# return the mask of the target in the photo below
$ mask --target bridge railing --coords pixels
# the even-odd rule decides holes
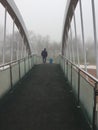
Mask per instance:
[[[18,60],[28,56],[29,55],[31,55],[30,40],[29,42],[28,32],[26,28],[25,24],[21,15],[14,1],[12,0],[1,0],[0,3],[0,19],[1,17],[0,26],[0,66],[1,64],[4,65],[5,63],[12,62],[15,60]]]
[[[86,119],[90,126],[93,130],[97,130],[98,128],[98,80],[91,75],[80,68],[76,65],[69,61],[69,60],[62,56],[59,56],[58,58],[59,64],[60,64],[63,71],[65,75],[68,80],[70,85],[72,88],[73,93],[75,97],[77,105],[77,107],[81,109]]]
[[[3,96],[9,91],[14,88],[15,85],[20,81],[22,80],[20,79],[24,79],[23,78],[32,68],[35,64],[40,64],[42,62],[40,57],[34,54],[33,55],[27,56],[27,57],[20,60],[18,60],[8,63],[4,65],[1,65],[0,68],[0,98],[2,98],[2,96]]]
[[[40,56],[36,54],[34,54],[34,63],[35,65],[40,64],[42,63],[42,59],[41,56]]]

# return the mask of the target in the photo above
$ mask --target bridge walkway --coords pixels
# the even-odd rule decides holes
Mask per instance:
[[[1,106],[0,107],[0,130],[90,130],[79,109],[76,107],[74,98],[72,93],[71,88],[68,84],[67,80],[66,80],[62,71],[59,65],[53,64],[44,64],[40,65],[37,65],[33,67],[33,68],[26,78],[17,85],[19,86],[15,88],[4,100]]]

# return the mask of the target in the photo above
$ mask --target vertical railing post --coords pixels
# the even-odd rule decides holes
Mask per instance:
[[[60,54],[60,65],[62,68],[62,56]]]
[[[21,54],[21,60],[23,57],[23,49],[24,39],[24,35],[22,38],[22,43]]]
[[[68,78],[68,59],[66,63],[67,65],[67,80]]]
[[[26,59],[24,57],[24,69],[26,75]]]
[[[37,66],[37,55],[35,56],[36,58],[35,63]]]
[[[33,65],[35,65],[35,53],[33,56]]]
[[[96,130],[96,122],[97,124],[96,116],[97,112],[96,114],[96,105],[97,101],[98,91],[97,87],[98,83],[96,81],[94,89],[94,101],[93,114],[93,130]]]
[[[62,56],[60,56],[60,66],[62,69]]]
[[[12,79],[12,65],[10,63],[10,78],[11,90],[13,86]]]
[[[26,57],[24,55],[25,49],[25,45],[23,43],[23,57]]]
[[[19,42],[17,40],[17,61],[19,58]]]
[[[28,71],[30,69],[29,64],[29,55],[27,56],[28,62]]]
[[[30,70],[32,67],[31,56],[30,54]]]
[[[19,80],[21,80],[21,75],[20,68],[20,64],[21,60],[18,60],[19,70]]]
[[[33,66],[33,55],[31,53],[31,69]]]
[[[62,67],[62,55],[61,57],[61,69]]]
[[[80,69],[78,69],[78,106],[76,107],[80,108]]]
[[[31,68],[31,55],[29,55],[29,60],[30,70]]]
[[[65,72],[66,68],[66,59],[64,58],[65,65],[64,68],[64,73],[66,77],[66,70]]]
[[[26,57],[26,48],[24,44],[24,57]]]
[[[34,53],[32,56],[32,66],[33,64],[32,68],[34,65]]]
[[[64,76],[65,74],[65,58],[63,56],[64,62]]]
[[[70,43],[68,41],[68,47],[69,57],[69,61],[71,61],[71,54],[70,47]]]
[[[28,54],[28,61],[29,65],[28,63],[29,67],[29,71],[30,69],[30,59],[29,61],[30,57]]]
[[[62,55],[63,65],[63,73],[64,71],[64,57]]]
[[[72,66],[73,66],[71,62],[71,87],[72,85]]]

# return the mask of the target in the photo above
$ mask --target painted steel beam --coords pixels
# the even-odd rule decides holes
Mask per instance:
[[[64,44],[66,44],[65,39],[65,37],[68,37],[68,33],[67,35],[70,25],[69,18],[71,22],[72,17],[74,13],[74,11],[78,2],[78,0],[67,0],[67,3],[65,12],[64,25],[63,33],[62,38],[62,55],[64,51],[63,52]]]
[[[20,33],[23,37],[24,35],[25,44],[26,42],[26,47],[28,50],[29,54],[31,54],[31,51],[29,42],[27,30],[22,17],[14,1],[12,0],[0,0],[1,4],[6,8],[7,6],[7,10],[12,18],[12,20],[13,18],[16,25],[18,28],[19,30],[20,28]]]

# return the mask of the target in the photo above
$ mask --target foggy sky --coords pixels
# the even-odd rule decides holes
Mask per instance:
[[[56,41],[61,41],[62,33],[63,24],[64,18],[64,13],[66,5],[66,1],[68,0],[14,0],[23,18],[25,23],[28,30],[32,30],[34,33],[39,34],[43,36],[49,35],[51,40]]]

